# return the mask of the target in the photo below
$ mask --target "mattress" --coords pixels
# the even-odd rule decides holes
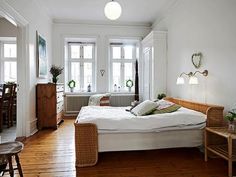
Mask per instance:
[[[178,130],[168,131],[156,132],[128,133],[102,133],[98,134],[99,152],[116,151],[120,151],[141,150],[161,149],[168,148],[192,147],[197,147],[202,146],[203,142],[203,137],[204,131],[199,129],[192,129],[188,130]]]
[[[93,123],[97,125],[98,131],[100,133],[126,133],[134,132],[132,133],[139,132],[160,132],[172,130],[182,130],[203,129],[206,124],[206,115],[202,113],[182,107],[177,111],[172,113],[158,114],[151,115],[145,116],[136,116],[126,110],[126,107],[118,107],[102,106],[104,107],[96,106],[87,106],[82,108],[77,118],[77,123]]]

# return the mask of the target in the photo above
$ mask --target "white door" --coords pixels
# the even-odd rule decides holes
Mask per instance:
[[[149,100],[151,95],[150,94],[151,88],[150,83],[151,85],[150,81],[150,79],[151,81],[150,76],[151,71],[150,73],[151,66],[150,68],[151,56],[152,54],[151,49],[150,47],[146,47],[144,50],[143,55],[143,66],[144,64],[143,70],[143,74],[144,72],[143,77],[143,100]]]

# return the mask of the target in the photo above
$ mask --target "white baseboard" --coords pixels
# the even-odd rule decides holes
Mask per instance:
[[[32,135],[36,133],[37,131],[38,133],[37,124],[37,118],[36,118],[30,121],[30,135]]]

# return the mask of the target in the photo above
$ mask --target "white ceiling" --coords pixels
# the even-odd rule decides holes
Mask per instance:
[[[36,0],[42,8],[44,8],[48,14],[50,16],[54,19],[65,20],[76,20],[87,21],[85,20],[94,21],[108,21],[104,14],[104,5],[111,0]],[[153,23],[157,17],[177,0],[117,0],[122,7],[122,13],[121,17],[116,21],[120,22],[146,23]]]

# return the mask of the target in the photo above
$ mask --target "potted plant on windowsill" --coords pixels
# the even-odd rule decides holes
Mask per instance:
[[[232,133],[236,133],[236,128],[234,122],[236,119],[236,109],[232,109],[234,110],[229,111],[225,117],[225,118],[228,122],[228,131]]]
[[[74,92],[74,89],[76,85],[76,82],[74,80],[70,80],[68,83],[68,87],[70,88],[70,92]]]
[[[62,75],[62,72],[64,68],[63,68],[59,66],[52,65],[51,70],[50,68],[50,72],[52,75],[52,81],[55,85],[56,84],[58,80],[58,77],[61,73]]]
[[[129,92],[131,92],[131,88],[132,88],[134,84],[132,80],[130,79],[129,78],[126,82],[126,87],[128,87]]]

